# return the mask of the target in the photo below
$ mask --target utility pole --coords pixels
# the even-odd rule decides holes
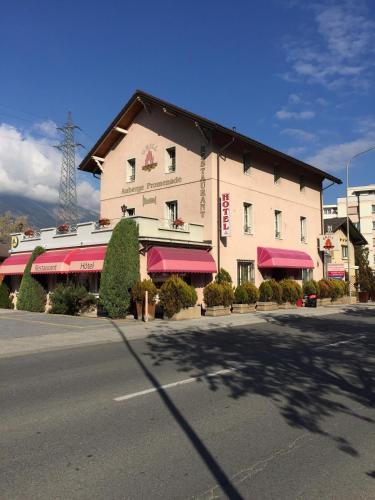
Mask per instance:
[[[66,125],[57,128],[63,135],[63,141],[55,147],[62,152],[62,159],[60,179],[59,196],[58,223],[73,225],[77,224],[78,220],[77,194],[76,189],[76,179],[75,152],[78,147],[84,147],[80,144],[75,142],[74,133],[74,129],[80,129],[78,126],[73,124],[72,115],[69,111]]]

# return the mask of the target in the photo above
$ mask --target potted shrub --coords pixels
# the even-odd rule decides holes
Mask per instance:
[[[169,319],[175,320],[190,319],[195,319],[201,317],[201,309],[199,305],[196,305],[197,299],[197,294],[194,287],[190,286],[181,278],[175,275],[173,275],[165,281],[161,287],[159,295],[160,304],[163,308],[165,316]]]
[[[233,305],[232,312],[240,314],[254,312],[256,311],[256,303],[259,297],[258,290],[254,284],[247,282],[235,288],[234,297],[234,301]]]
[[[298,299],[302,298],[303,295],[302,290],[298,283],[293,280],[289,279],[285,279],[280,282],[280,284],[282,291],[282,303],[280,306],[281,308],[286,309],[295,308]]]
[[[59,284],[50,294],[49,299],[51,307],[48,312],[52,314],[77,315],[89,315],[96,314],[96,299],[94,295],[89,293],[83,285]]]
[[[330,289],[330,285],[329,281],[325,279],[321,279],[318,283],[319,288],[318,299],[318,305],[323,306],[329,305],[331,302]]]
[[[34,236],[34,230],[32,228],[28,228],[24,231],[24,235],[28,237],[30,237]]]
[[[272,291],[272,300],[278,305],[282,304],[282,289],[280,283],[275,280],[276,279],[273,279],[269,281]]]
[[[181,218],[177,218],[173,221],[173,225],[175,228],[179,228],[184,226],[184,222]]]
[[[206,307],[205,312],[206,316],[214,316],[212,317],[228,315],[230,314],[230,305],[224,306],[224,301],[227,303],[230,302],[228,294],[228,291],[225,292],[227,296],[224,300],[224,288],[223,283],[212,282],[204,288],[203,292],[204,300]]]
[[[278,308],[277,302],[273,302],[273,290],[270,283],[271,280],[267,280],[262,282],[259,288],[259,300],[257,304],[257,311],[268,311],[273,310]]]
[[[155,285],[151,279],[145,279],[139,282],[132,288],[131,292],[132,298],[136,303],[137,317],[139,319],[144,319],[145,309],[145,302],[146,290],[148,293],[148,319],[152,321],[155,317],[155,313],[157,289]]]
[[[220,269],[216,276],[215,277],[215,282],[220,283],[227,283],[232,284],[232,279],[228,271],[227,272],[224,268],[220,268]]]
[[[57,232],[60,233],[65,233],[69,231],[69,225],[67,224],[62,224],[57,227]]]

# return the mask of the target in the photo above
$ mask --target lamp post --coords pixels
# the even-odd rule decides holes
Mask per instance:
[[[375,145],[354,155],[348,160],[346,167],[346,214],[347,238],[348,258],[347,263],[348,261],[348,277],[349,293],[349,297],[351,297],[350,274],[350,239],[349,232],[350,226],[348,209],[349,205],[349,196],[348,192],[349,188],[349,168],[351,161],[357,157],[375,149]]]

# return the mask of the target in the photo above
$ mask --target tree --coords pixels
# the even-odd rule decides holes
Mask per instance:
[[[140,279],[138,227],[133,219],[122,219],[115,227],[108,245],[101,278],[100,291],[100,302],[111,318],[122,318],[126,316],[130,303],[130,291]]]
[[[31,268],[34,260],[45,251],[43,247],[37,246],[32,253],[27,264],[23,275],[17,300],[17,309],[35,312],[44,312],[46,303],[46,293],[42,285],[31,274]]]
[[[368,247],[362,246],[355,246],[355,263],[358,267],[357,280],[359,284],[361,292],[362,291],[372,292],[375,291],[375,277],[373,272],[369,265],[369,261],[368,257],[369,255],[369,251]]]
[[[27,216],[14,216],[8,211],[0,215],[0,240],[8,241],[10,238],[10,234],[16,232],[22,231],[26,228],[27,224]]]

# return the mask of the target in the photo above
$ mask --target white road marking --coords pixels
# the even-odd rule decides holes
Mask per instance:
[[[358,340],[360,340],[367,337],[364,336],[366,335],[360,335],[360,336],[350,339],[351,340],[340,341],[333,343],[327,344],[320,347],[335,347],[339,345],[345,344],[352,343]]]
[[[198,380],[204,377],[209,378],[234,372],[244,368],[244,366],[238,366],[238,367],[220,370],[216,372],[205,374],[204,373],[199,376],[189,378],[185,379],[175,382],[156,387],[133,393],[126,395],[121,396],[114,398],[114,401],[119,402],[131,399],[137,397],[167,389],[181,385],[189,384]]]

